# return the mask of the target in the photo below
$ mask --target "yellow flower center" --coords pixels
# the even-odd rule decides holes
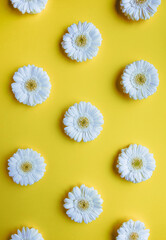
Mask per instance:
[[[78,208],[82,210],[87,210],[89,207],[89,202],[86,200],[80,200],[78,203]]]
[[[78,124],[80,128],[87,128],[89,125],[89,121],[87,117],[80,117],[78,120]]]
[[[21,168],[23,172],[27,172],[31,171],[32,167],[32,164],[29,162],[24,162],[21,166]]]
[[[86,45],[87,41],[87,39],[85,35],[81,35],[77,36],[77,37],[75,41],[78,47],[84,47]]]
[[[136,84],[141,85],[142,85],[146,82],[146,78],[145,75],[141,74],[137,74],[135,77],[135,80]]]
[[[27,89],[29,91],[34,91],[37,87],[37,82],[35,80],[31,79],[29,80],[25,83],[26,90]]]
[[[146,2],[148,0],[136,0],[137,5],[138,4],[142,4]]]
[[[130,235],[130,236],[129,240],[138,240],[139,236],[138,233],[134,232]]]
[[[131,164],[134,169],[141,169],[143,165],[143,163],[142,159],[136,158],[134,159],[133,159]]]

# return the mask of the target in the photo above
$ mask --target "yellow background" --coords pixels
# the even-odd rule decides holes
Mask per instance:
[[[166,96],[166,67],[165,62],[166,46],[165,18],[166,1],[162,1],[157,13],[149,21],[133,22],[127,21],[118,10],[119,1],[113,0],[83,0],[49,0],[45,10],[37,15],[22,15],[10,5],[9,0],[0,0],[0,94],[1,112],[0,125],[1,129],[0,154],[0,239],[5,240],[10,239],[10,235],[23,226],[35,227],[41,232],[45,240],[79,240],[90,239],[101,240],[111,240],[115,239],[117,229],[123,221],[131,219],[143,221],[150,230],[150,240],[165,239],[166,220],[165,222],[166,210],[165,206],[166,198],[165,186],[166,180],[166,146],[165,106]],[[64,134],[62,122],[64,113],[73,103],[82,101],[89,101],[101,111],[105,121],[102,133],[97,139],[88,143],[78,143],[71,140]],[[39,67],[43,67],[50,77],[52,87],[50,97],[41,105],[34,107],[29,107],[16,101],[11,91],[12,76],[17,69],[28,64],[33,64]],[[103,40],[97,57],[84,63],[77,63],[68,59],[60,48],[61,39],[68,26],[79,21],[90,21],[100,30]],[[145,100],[135,101],[122,94],[119,88],[119,79],[125,65],[140,59],[146,60],[153,64],[159,71],[160,84],[156,93]],[[115,169],[117,155],[120,150],[132,143],[141,144],[149,148],[150,152],[154,153],[157,167],[151,179],[145,182],[135,185],[120,178]],[[103,212],[97,220],[87,225],[75,223],[67,217],[62,206],[64,197],[72,187],[83,183],[90,187],[94,186],[104,199]],[[47,170],[43,179],[31,186],[23,187],[14,183],[7,173],[7,161],[18,148],[26,148],[29,147],[41,153],[47,164]]]

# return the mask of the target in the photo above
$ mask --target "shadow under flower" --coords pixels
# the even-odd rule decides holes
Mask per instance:
[[[61,211],[63,214],[64,216],[65,214],[65,217],[69,218],[68,217],[66,213],[66,210],[63,205],[64,205],[64,199],[68,197],[68,193],[66,191],[65,193],[61,199],[60,202],[60,207]]]
[[[26,16],[31,15],[31,16],[35,14],[29,14],[27,13],[23,14],[16,8],[14,8],[12,2],[11,4],[11,0],[7,0],[9,1],[7,2],[9,7],[10,12],[11,12],[17,15],[22,16]]]
[[[62,44],[61,44],[63,40],[63,36],[67,33],[69,32],[66,30],[64,31],[63,31],[61,39],[60,37],[59,46],[59,50],[61,54],[66,58],[64,59],[71,63],[78,64],[75,60],[73,60],[67,56],[67,53],[66,55],[64,48],[63,50]]]
[[[118,157],[121,152],[121,148],[120,150],[118,150],[113,159],[114,159],[112,164],[111,165],[111,169],[115,175],[119,177],[119,179],[126,182],[126,180],[125,179],[120,177],[120,175],[118,171],[117,165]],[[128,144],[127,146],[123,147],[123,149],[126,148],[130,147],[129,146]]]
[[[17,233],[17,229],[13,229],[13,231],[10,230],[10,233],[7,234],[6,240],[11,240],[11,236]]]
[[[64,205],[64,199],[67,198],[68,198],[68,193],[71,192],[72,192],[74,186],[70,187],[68,190],[67,188],[63,196],[60,201],[60,205],[61,211],[69,221],[73,222],[75,222],[71,220],[66,213],[67,209],[65,209],[63,205]],[[78,184],[75,186],[79,186],[82,184]]]
[[[23,106],[27,108],[28,110],[28,108],[31,109],[29,108],[31,107],[26,104],[24,104],[18,101],[15,96],[12,90],[12,86],[11,88],[12,83],[16,82],[13,80],[14,73],[17,72],[19,67],[18,67],[9,78],[10,79],[9,83],[7,87],[8,92],[12,99],[13,102],[13,99],[16,104],[20,104],[21,108]]]
[[[120,4],[121,0],[115,0],[115,6],[114,4],[115,10],[118,15],[119,16],[125,21],[129,23],[133,23],[133,21],[127,18],[123,13],[120,7]]]
[[[64,110],[59,119],[59,126],[61,131],[64,136],[64,137],[68,138],[68,140],[73,142],[74,140],[69,137],[65,132],[64,130],[65,126],[63,123],[63,121],[65,114],[68,109],[68,108]]]
[[[111,232],[111,240],[115,240],[118,234],[117,231],[121,226],[123,223],[127,221],[127,219],[122,219],[124,220],[119,220],[115,222],[114,226]]]
[[[8,90],[10,91],[8,91],[11,96],[13,99],[14,100],[18,103],[18,101],[15,97],[14,93],[13,93],[11,85],[12,85],[13,82],[14,84],[13,75],[14,77],[14,72],[10,77],[9,85],[8,86]],[[16,72],[18,70],[17,68]]]
[[[119,150],[116,154],[113,161],[113,164],[111,164],[111,169],[116,176],[120,177],[120,175],[119,175],[117,167],[116,167],[119,154],[121,153],[121,150]]]
[[[145,20],[134,21],[131,19],[130,19],[126,16],[124,14],[121,9],[120,4],[121,0],[115,0],[115,2],[114,7],[116,12],[121,18],[122,19],[127,22],[131,24],[136,24],[134,23],[138,24],[144,21]]]
[[[8,164],[8,160],[13,156],[13,154],[17,152],[18,148],[16,148],[15,151],[13,151],[9,152],[8,156],[6,158],[5,156],[4,167],[4,171],[5,169],[4,173],[5,172],[8,179],[8,181],[9,181],[15,184],[12,178],[12,177],[9,176]]]
[[[124,97],[122,98],[127,98],[125,99],[130,100],[129,96],[123,92],[123,89],[121,84],[120,84],[122,73],[123,75],[123,71],[125,67],[124,67],[122,68],[121,68],[119,72],[118,72],[116,77],[115,80],[115,88],[119,94],[120,95]]]

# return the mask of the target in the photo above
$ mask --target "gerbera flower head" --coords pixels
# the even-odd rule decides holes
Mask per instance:
[[[122,178],[124,178],[128,181],[130,181],[134,183],[138,183],[144,181],[145,181],[151,177],[153,172],[154,171],[156,166],[155,163],[155,159],[153,158],[153,154],[149,153],[149,151],[146,147],[139,145],[135,144],[131,144],[128,148],[122,149],[121,152],[118,157],[118,162],[117,167],[120,174]]]
[[[39,13],[44,9],[46,5],[48,0],[10,0],[13,5],[13,7],[18,9],[23,14],[27,13],[31,14],[35,14]]]
[[[102,205],[103,201],[98,193],[93,187],[89,188],[84,185],[81,185],[81,187],[74,187],[72,191],[68,193],[68,198],[65,198],[64,203],[65,201],[64,208],[67,209],[67,210],[66,214],[73,220],[78,223],[85,222],[86,224],[96,219],[100,215],[103,210],[102,209]]]
[[[77,24],[73,24],[69,27],[68,28],[68,33],[66,33],[63,37],[62,46],[67,54],[67,56],[73,60],[75,60],[78,62],[86,61],[87,59],[91,59],[97,55],[99,46],[101,45],[102,40],[101,35],[98,29],[91,23],[84,22],[84,23],[79,22],[77,26]]]
[[[161,0],[121,0],[120,5],[122,12],[130,19],[138,21],[138,20],[143,19],[145,20],[150,18],[150,17],[154,15],[154,14],[157,10],[158,6],[161,4]]]
[[[117,235],[116,240],[148,240],[150,233],[149,234],[149,229],[145,229],[145,226],[143,222],[130,220],[128,221],[123,223],[121,227],[117,230],[118,233],[118,237]]]
[[[33,228],[31,228],[31,229],[27,227],[25,229],[23,226],[22,231],[18,230],[17,229],[17,234],[14,234],[12,235],[10,240],[44,240],[41,234],[37,232],[39,231]]]
[[[141,60],[142,61],[137,61],[132,63],[132,64],[127,65],[124,70],[122,76],[121,84],[123,88],[123,92],[129,94],[129,97],[135,100],[139,99],[140,100],[149,96],[155,93],[159,84],[159,81],[157,69],[151,64],[147,61]]]
[[[34,151],[31,149],[18,149],[18,151],[8,160],[8,164],[9,176],[13,178],[13,181],[19,184],[27,186],[28,184],[31,185],[36,182],[40,180],[44,175],[45,169],[46,164],[44,162],[44,158],[40,156],[40,154],[35,151]]]
[[[85,142],[93,140],[99,135],[102,129],[101,125],[104,123],[103,117],[99,110],[94,106],[91,103],[81,102],[79,104],[75,104],[69,108],[64,117],[63,122],[66,127],[64,129],[65,133],[72,139],[73,139],[78,142],[82,140]]]
[[[43,102],[49,97],[51,86],[49,79],[49,77],[45,71],[44,72],[42,68],[35,67],[34,65],[29,65],[18,69],[18,71],[14,73],[13,79],[15,82],[10,86],[12,86],[12,90],[17,100],[22,103],[27,105],[34,106]]]

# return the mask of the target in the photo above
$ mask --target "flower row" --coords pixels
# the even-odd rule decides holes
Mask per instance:
[[[41,68],[39,68],[33,65],[29,65],[18,69],[15,73],[13,77],[14,82],[12,84],[12,90],[16,98],[19,102],[30,106],[34,106],[43,102],[49,97],[51,86],[50,80],[48,74]],[[128,94],[130,98],[137,100],[137,99],[142,100],[140,99],[146,98],[156,92],[159,82],[158,73],[156,68],[151,64],[146,61],[140,60],[142,61],[137,61],[130,64],[126,66],[123,72],[121,79],[121,83],[124,93]]]
[[[118,235],[116,238],[116,240],[148,240],[149,235],[149,229],[146,229],[144,223],[143,223],[139,221],[134,221],[130,219],[129,221],[123,223],[121,227],[117,230]],[[36,229],[32,228],[31,229],[27,227],[25,229],[23,226],[22,231],[18,230],[17,229],[17,234],[14,234],[12,235],[10,240],[27,240],[25,239],[32,240],[44,240],[41,234]]]
[[[125,179],[134,183],[139,183],[145,181],[151,177],[156,166],[154,157],[153,156],[146,147],[139,145],[135,144],[131,144],[126,148],[121,150],[121,152],[118,157],[117,166],[118,171],[121,177]],[[8,161],[9,176],[13,178],[13,181],[19,184],[27,186],[28,184],[31,185],[40,180],[44,175],[46,164],[44,163],[44,159],[40,154],[35,151],[31,149],[18,149]]]
[[[120,6],[121,10],[127,18],[133,20],[137,21],[141,19],[145,20],[148,19],[156,13],[158,7],[161,3],[161,0],[121,0],[120,2]],[[46,5],[48,0],[10,0],[13,5],[13,7],[18,9],[22,14],[28,13],[31,14],[35,14],[39,13],[44,9]]]

